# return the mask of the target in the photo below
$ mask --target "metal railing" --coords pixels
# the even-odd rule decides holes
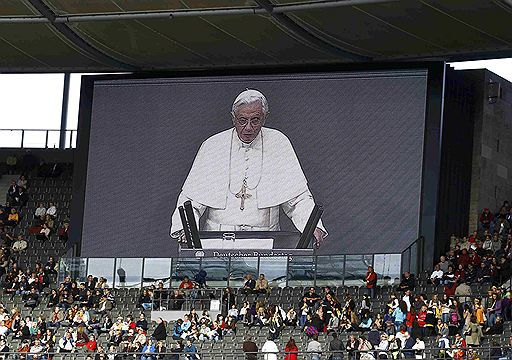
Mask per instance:
[[[164,258],[61,258],[59,266],[59,282],[67,276],[82,282],[89,275],[105,277],[109,286],[125,288],[139,288],[163,281],[166,287],[177,287],[185,276],[192,278],[201,270],[206,271],[208,287],[238,287],[243,284],[245,275],[250,274],[256,277],[260,274],[264,274],[272,287],[299,286],[323,286],[328,285],[361,286],[365,284],[365,276],[368,266],[373,266],[379,277],[378,286],[384,286],[391,282],[398,281],[400,276],[400,254],[319,255],[296,257],[292,256],[260,257],[239,257]]]
[[[282,359],[289,353],[282,350],[275,352],[242,352],[242,340],[240,340],[239,349],[211,349],[205,350],[196,348],[195,352],[185,352],[186,350],[165,351],[161,352],[153,351],[144,353],[140,351],[134,352],[115,352],[105,351],[93,352],[81,349],[86,347],[75,347],[71,352],[45,351],[34,353],[29,351],[23,352],[2,352],[2,358],[18,359],[47,358],[75,360],[83,360],[90,356],[97,359],[126,358],[148,360],[173,359],[177,357],[181,360],[200,359],[204,360],[245,359],[248,354],[252,359],[265,360],[272,358]],[[332,359],[376,359],[380,358],[395,359],[434,359],[447,358],[492,360],[503,359],[508,360],[512,359],[511,346],[487,346],[460,348],[440,348],[427,346],[424,350],[405,349],[389,350],[376,350],[332,351],[324,350],[320,352],[299,350],[290,352],[297,355],[299,359],[317,359],[321,360]],[[297,346],[303,346],[297,342]]]
[[[0,129],[0,147],[5,148],[75,148],[76,146],[77,130],[64,130],[62,131],[58,129]],[[64,133],[65,140],[61,147],[61,136]]]

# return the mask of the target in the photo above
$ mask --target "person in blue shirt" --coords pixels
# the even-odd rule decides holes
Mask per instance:
[[[155,360],[156,356],[156,349],[155,347],[153,338],[149,338],[147,341],[146,345],[143,347],[142,351],[141,360]]]
[[[187,360],[198,359],[200,359],[199,355],[197,354],[197,350],[196,346],[192,343],[192,340],[188,339],[186,342],[186,346],[184,347],[184,351],[185,357]]]
[[[182,327],[183,321],[182,319],[178,319],[175,324],[173,330],[172,337],[174,340],[178,340],[181,339],[181,335],[183,334],[183,330]]]

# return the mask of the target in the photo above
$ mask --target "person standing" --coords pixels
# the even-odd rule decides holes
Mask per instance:
[[[245,340],[242,346],[242,349],[245,354],[245,359],[248,360],[257,360],[258,347],[257,347],[256,343],[252,340],[250,336],[246,336]]]
[[[248,89],[241,92],[235,99],[231,108],[231,128],[212,136],[203,142],[196,156],[176,202],[176,208],[172,215],[170,235],[180,242],[184,242],[183,227],[178,209],[185,201],[191,201],[197,223],[204,227],[199,230],[214,231],[280,231],[279,219],[280,209],[290,218],[297,230],[303,232],[315,202],[296,154],[289,139],[280,131],[265,127],[266,122],[270,114],[267,99],[260,91]],[[313,234],[318,246],[327,235],[327,231],[320,220]],[[199,217],[204,217],[204,221],[199,221]]]
[[[293,338],[290,338],[285,347],[285,355],[286,353],[284,360],[297,360],[298,358],[298,348]]]
[[[318,341],[318,335],[314,334],[309,342],[307,348],[307,353],[309,353],[310,359],[313,360],[320,360],[322,349],[321,345]]]
[[[377,275],[374,270],[373,266],[369,266],[366,275],[366,286],[368,293],[368,295],[372,298],[376,297],[375,296],[375,292],[377,284]]]
[[[277,346],[270,336],[269,336],[263,346],[261,350],[264,355],[264,360],[277,360],[277,355],[279,351]]]
[[[330,360],[343,360],[343,352],[341,351],[345,350],[345,348],[342,341],[338,338],[338,336],[337,332],[332,332],[331,335],[333,339],[330,341],[329,346],[329,352],[331,353]]]

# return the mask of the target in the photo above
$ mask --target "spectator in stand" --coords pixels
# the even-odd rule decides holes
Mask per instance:
[[[440,268],[440,270],[444,273],[448,271],[448,268],[451,264],[446,258],[443,254],[441,257],[440,255],[440,262],[438,264]]]
[[[207,273],[204,269],[201,269],[194,277],[194,281],[199,287],[200,288],[204,288],[206,287],[206,283]]]
[[[321,302],[321,297],[315,292],[315,288],[314,287],[310,287],[308,291],[303,295],[304,303],[311,309],[313,309],[317,303]]]
[[[51,231],[47,224],[45,222],[38,235],[37,233],[36,238],[40,240],[44,243],[45,241],[49,240],[49,238]]]
[[[377,284],[377,275],[374,270],[373,266],[369,266],[366,275],[365,280],[366,278],[366,286],[368,293],[368,295],[372,298],[376,297],[375,296],[375,292]]]
[[[36,218],[40,218],[46,216],[46,208],[44,207],[44,203],[41,202],[36,209],[34,214]]]
[[[430,282],[434,285],[436,286],[440,284],[443,278],[443,272],[441,269],[439,264],[438,264],[434,266],[434,269],[430,277]]]
[[[266,341],[262,347],[261,351],[264,355],[263,359],[266,360],[277,360],[277,355],[279,351],[277,346],[275,342],[273,340],[271,336],[269,336]]]
[[[343,360],[343,351],[345,350],[345,346],[344,346],[342,341],[338,338],[338,336],[337,332],[333,332],[332,334],[331,332],[332,339],[329,343],[329,352],[331,353],[330,358],[330,360]]]
[[[7,191],[6,196],[6,202],[12,202],[14,199],[14,197],[18,190],[18,186],[16,180],[13,179]]]
[[[57,209],[53,202],[50,202],[49,205],[48,210],[47,208],[46,214],[52,217],[52,218],[56,218],[57,214]]]
[[[242,349],[245,354],[245,359],[248,360],[256,360],[258,359],[257,355],[258,351],[258,348],[256,344],[252,339],[250,336],[246,336],[244,343],[243,341]]]
[[[18,236],[15,242],[14,243],[13,242],[12,249],[15,253],[19,253],[27,249],[28,245],[28,244],[23,235],[18,235]]]
[[[62,227],[58,230],[58,236],[59,240],[66,244],[69,238],[69,222],[64,222]]]
[[[194,288],[194,284],[190,279],[188,276],[184,276],[183,280],[182,281],[179,286],[179,289],[186,290],[190,290]]]
[[[400,283],[398,287],[399,290],[402,291],[406,292],[408,290],[413,291],[415,286],[415,280],[414,275],[409,272],[405,272],[402,276],[401,282]]]
[[[247,294],[252,293],[255,289],[256,285],[256,281],[253,278],[252,274],[247,274],[245,277],[245,281],[241,291],[243,294]]]
[[[156,349],[154,343],[154,339],[150,338],[145,341],[144,346],[142,349],[141,360],[152,360],[156,359]]]
[[[75,348],[75,340],[74,340],[70,331],[66,331],[66,332],[62,338],[60,339],[58,344],[60,353],[69,353],[74,352]]]
[[[15,174],[18,160],[16,156],[17,155],[12,154],[12,155],[7,156],[6,161],[7,169],[7,173],[10,174]]]
[[[15,207],[11,208],[9,215],[8,213],[7,221],[3,222],[6,226],[15,227],[18,225],[20,219],[19,214],[15,208],[13,208]]]
[[[47,214],[45,218],[45,223],[50,230],[51,231],[53,231],[55,227],[55,222],[53,218],[49,215]]]
[[[264,274],[260,274],[258,279],[256,280],[255,285],[254,291],[255,293],[266,294],[270,292],[270,289],[268,280],[266,279]]]
[[[493,221],[493,216],[489,209],[490,208],[484,208],[479,218],[479,223],[478,225],[480,229],[489,229],[492,221]]]
[[[193,344],[191,339],[187,339],[186,341],[186,345],[184,349],[185,358],[188,360],[199,359],[199,357],[197,354],[197,349],[195,345]]]
[[[14,194],[12,202],[14,206],[19,206],[17,207],[22,208],[27,204],[28,200],[28,194],[25,188],[23,187],[18,186],[17,188],[18,188],[17,192]]]
[[[298,358],[298,348],[293,338],[290,338],[288,342],[286,343],[285,348],[285,356],[284,360],[297,360]]]
[[[23,188],[26,189],[28,188],[28,182],[25,176],[24,175],[20,175],[19,180],[18,178],[17,184],[18,186]]]
[[[165,341],[167,336],[166,325],[165,321],[160,317],[156,320],[157,325],[154,331],[153,332],[152,337],[156,339],[158,341]]]

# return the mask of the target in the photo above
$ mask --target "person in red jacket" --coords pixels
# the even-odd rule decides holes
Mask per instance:
[[[489,209],[490,208],[484,208],[484,209],[479,218],[479,221],[481,225],[484,229],[488,229],[490,228],[490,224],[493,220],[493,216]]]
[[[417,322],[421,330],[422,337],[426,336],[425,335],[425,330],[427,314],[427,306],[425,305],[423,305],[417,315]]]
[[[373,266],[369,266],[366,275],[366,287],[368,291],[369,297],[374,298],[375,296],[375,291],[377,284],[377,275],[374,270]]]
[[[292,338],[290,338],[285,347],[285,355],[286,353],[284,360],[297,360],[298,358],[298,347],[297,347],[294,339]]]
[[[75,345],[80,346],[85,346],[89,351],[94,352],[97,350],[97,343],[94,335],[90,334],[92,335],[89,335],[88,341],[84,343],[78,343]]]
[[[405,323],[406,323],[407,330],[410,334],[412,331],[412,329],[414,324],[417,320],[417,315],[415,310],[414,307],[411,306],[410,310],[407,314]]]

